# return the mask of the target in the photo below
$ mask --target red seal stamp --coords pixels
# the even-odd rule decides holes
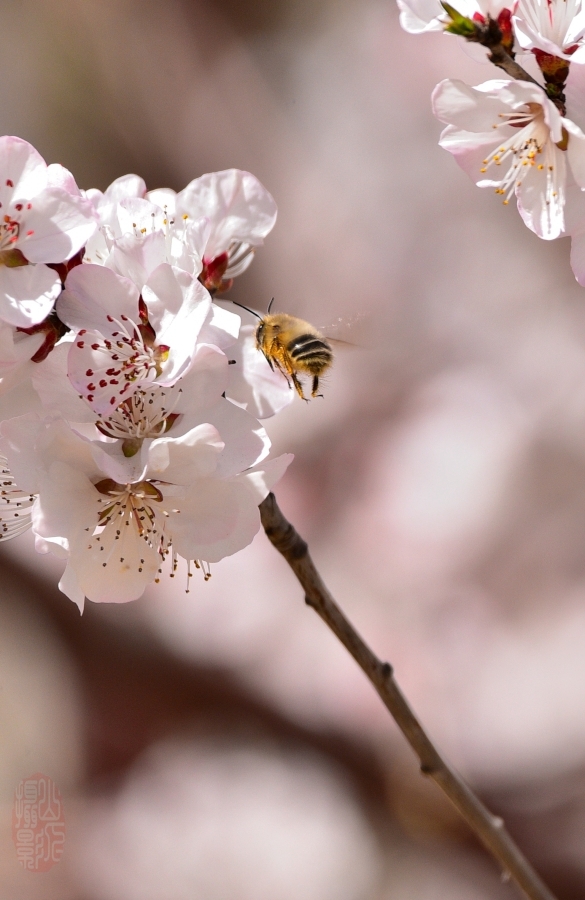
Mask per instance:
[[[65,836],[65,823],[62,799],[59,790],[51,778],[39,772],[20,782],[16,789],[12,814],[12,834],[19,862],[26,870],[34,872],[47,872],[59,861],[63,853]]]

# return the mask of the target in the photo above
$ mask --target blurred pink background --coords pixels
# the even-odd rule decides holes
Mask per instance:
[[[136,171],[150,186],[180,189],[200,173],[235,166],[259,176],[279,204],[278,226],[228,297],[264,310],[273,295],[277,309],[301,316],[357,347],[339,352],[320,401],[294,404],[266,424],[277,452],[294,451],[296,460],[276,492],[282,508],[303,534],[328,585],[378,655],[393,662],[398,680],[437,743],[507,825],[561,900],[583,897],[585,883],[585,293],[572,279],[567,242],[541,243],[490,191],[479,191],[436,144],[441,128],[430,113],[430,90],[445,76],[478,83],[498,74],[465,53],[453,37],[402,34],[394,1],[205,0],[57,0],[49,4],[0,0],[1,130],[30,140],[48,160],[69,166],[81,187],[106,187],[116,176]],[[250,548],[214,567],[210,583],[195,579],[188,596],[180,579],[164,583],[130,606],[77,608],[55,589],[61,564],[35,554],[28,534],[1,550],[0,656],[0,896],[18,900],[485,900],[517,896],[437,791],[419,776],[416,761],[359,670],[307,607],[292,574],[261,534]],[[10,834],[12,798],[18,781],[38,770],[54,778],[65,798],[68,833],[63,860],[47,874],[26,873],[18,864]]]

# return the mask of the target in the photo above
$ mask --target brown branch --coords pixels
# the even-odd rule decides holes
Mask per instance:
[[[309,555],[307,545],[283,515],[272,493],[260,505],[262,525],[270,541],[286,560],[304,590],[306,602],[316,611],[354,658],[369,679],[419,759],[422,773],[433,779],[465,819],[487,849],[501,865],[504,871],[531,900],[556,900],[553,895],[523,855],[505,828],[503,820],[489,811],[460,776],[445,762],[418,721],[394,679],[392,667],[379,659],[362,639],[342,612],[324,584]]]
[[[502,69],[513,78],[517,80],[526,81],[535,84],[545,92],[544,87],[510,56],[501,43],[493,45],[483,45],[488,47],[489,51],[488,58],[493,64]]]
[[[563,65],[561,72],[554,72],[550,74],[542,68],[545,84],[541,84],[513,59],[501,43],[494,45],[483,43],[489,49],[488,58],[493,64],[502,69],[514,79],[529,82],[537,85],[555,105],[563,117],[566,115],[566,97],[563,89],[569,70],[568,64]],[[565,62],[562,60],[555,60],[555,64]]]

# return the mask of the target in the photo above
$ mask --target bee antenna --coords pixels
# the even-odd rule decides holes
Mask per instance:
[[[263,318],[258,313],[239,303],[237,301],[231,300],[233,304],[238,306],[261,320]]]
[[[267,311],[269,315],[273,302],[274,303],[274,296],[271,300]]]

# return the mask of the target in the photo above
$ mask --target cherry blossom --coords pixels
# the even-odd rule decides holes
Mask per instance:
[[[48,166],[32,146],[18,137],[2,136],[0,140],[0,301],[0,319],[13,326],[28,327],[42,322],[50,312],[61,290],[61,277],[49,264],[61,264],[75,256],[95,231],[97,225],[94,211],[89,201],[80,194],[69,172],[56,165]]]
[[[236,275],[244,271],[252,261],[254,248],[261,244],[276,220],[276,206],[272,197],[252,174],[232,169],[199,177],[178,194],[170,189],[160,189],[147,192],[143,181],[134,175],[123,176],[104,192],[88,191],[101,222],[99,234],[88,245],[84,262],[100,264],[129,280],[142,292],[157,268],[164,263],[183,270],[201,281],[213,294],[227,289]],[[228,312],[214,305],[211,317],[216,324],[223,315],[219,334],[209,332],[210,321],[204,327],[200,340],[212,342],[226,351],[229,346],[232,365],[228,395],[259,417],[271,416],[292,401],[292,396],[280,379],[276,378],[257,352],[250,328],[243,331],[240,338]],[[147,364],[140,347],[139,360]],[[95,371],[91,363],[86,370]]]
[[[7,540],[32,527],[37,552],[54,554],[66,563],[59,588],[82,608],[86,597],[97,602],[133,600],[167,571],[173,578],[182,558],[187,586],[194,566],[209,576],[209,565],[249,545],[260,525],[258,506],[293,458],[288,455],[269,460],[270,440],[255,415],[272,415],[293,399],[288,387],[276,379],[255,344],[253,323],[240,330],[240,314],[213,302],[211,295],[227,288],[234,276],[244,271],[276,220],[275,201],[252,174],[232,169],[195,178],[179,195],[167,188],[149,192],[139,175],[121,176],[104,191],[79,191],[72,174],[59,165],[47,166],[31,146],[16,138],[0,138],[0,203],[5,213],[0,228],[0,460],[1,471],[0,538]]]
[[[183,269],[195,277],[199,276],[203,267],[203,251],[208,237],[210,226],[207,218],[192,222],[186,217],[175,218],[159,205],[141,197],[127,196],[115,203],[104,204],[103,221],[99,238],[89,245],[86,252],[85,261],[103,264],[119,274],[131,278],[140,290],[154,269],[165,262]],[[173,192],[160,191],[152,193],[166,197],[168,193],[174,198]],[[139,189],[132,181],[127,181],[125,187]]]
[[[162,437],[150,442],[144,468],[131,479],[123,465],[104,451],[104,444],[81,437],[61,419],[42,419],[31,414],[2,423],[2,450],[6,455],[11,474],[5,480],[12,491],[15,479],[32,503],[32,525],[42,551],[49,550],[68,560],[60,588],[82,608],[85,597],[95,602],[126,602],[138,598],[149,584],[161,577],[167,560],[174,576],[179,556],[201,568],[249,545],[260,526],[258,506],[293,458],[288,455],[234,472],[234,460],[222,468],[222,457],[235,433],[236,455],[242,451],[237,445],[240,424],[232,430],[227,406],[221,433],[210,422],[197,425],[178,438]]]
[[[212,292],[228,289],[232,279],[246,270],[252,261],[254,248],[261,245],[276,221],[276,205],[270,194],[252,174],[234,169],[204,175],[194,180],[179,194],[170,189],[158,189],[146,193],[144,182],[136,176],[129,175],[117,180],[104,192],[88,191],[100,220],[99,235],[87,246],[86,261],[107,265],[119,274],[131,277],[140,288],[153,270],[163,261],[182,268],[195,276],[200,276],[203,284]]]
[[[439,0],[397,0],[400,11],[400,24],[405,31],[415,34],[431,31],[444,31],[449,21],[449,16]],[[489,16],[497,21],[503,10],[513,9],[515,0],[457,0],[451,4],[461,15],[482,23]]]
[[[209,294],[198,281],[182,270],[163,264],[156,269],[140,294],[135,284],[104,267],[87,264],[73,270],[67,280],[66,289],[58,302],[58,315],[77,335],[69,350],[69,378],[76,389],[97,413],[107,413],[131,396],[134,391],[147,383],[172,384],[187,371],[191,363],[200,331],[206,322],[213,318]],[[232,316],[237,330],[239,317]]]
[[[579,63],[585,63],[585,10],[582,5],[582,0],[519,0],[512,20],[518,44],[524,49]]]
[[[210,290],[225,290],[232,279],[246,270],[251,263],[255,247],[261,245],[274,226],[277,215],[276,205],[271,195],[251,173],[234,169],[230,169],[204,175],[191,182],[176,198],[175,215],[194,221],[204,218],[209,221],[209,230],[203,256],[204,268],[201,279]]]
[[[85,195],[93,206],[99,225],[91,239],[87,243],[85,250],[85,261],[98,264],[104,264],[108,256],[113,242],[116,237],[121,237],[123,233],[118,220],[118,204],[127,199],[143,198],[146,192],[146,183],[138,176],[130,174],[116,179],[104,192],[94,189],[86,190]]]
[[[526,225],[543,239],[555,239],[563,233],[566,184],[569,176],[581,187],[585,187],[585,135],[575,123],[563,116],[538,85],[529,82],[494,80],[472,88],[459,81],[445,80],[438,85],[433,94],[433,107],[438,118],[449,126],[441,134],[440,144],[454,155],[457,162],[480,187],[493,187],[507,205],[512,194],[516,195],[519,211]]]

